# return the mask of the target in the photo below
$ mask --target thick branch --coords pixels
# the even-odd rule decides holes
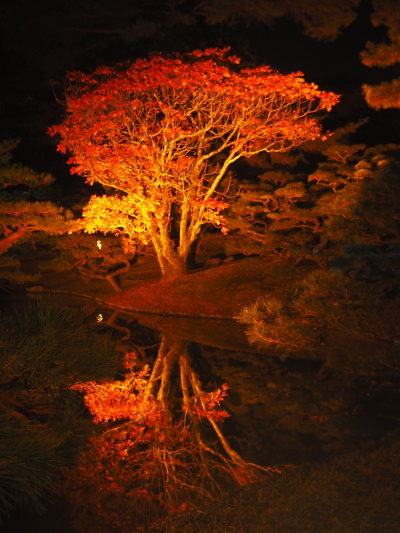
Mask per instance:
[[[30,233],[30,229],[22,228],[4,238],[4,239],[0,241],[0,255],[7,251],[8,248],[17,242],[22,239],[28,234]]]

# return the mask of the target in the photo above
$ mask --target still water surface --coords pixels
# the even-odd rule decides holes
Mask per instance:
[[[53,296],[50,303],[84,311],[88,326],[112,331],[119,348],[128,351],[134,346],[140,347],[145,362],[151,364],[151,359],[156,357],[158,344],[163,333],[171,334],[191,342],[191,354],[194,368],[205,388],[227,383],[229,387],[229,393],[224,406],[232,415],[223,424],[225,435],[233,439],[238,450],[245,460],[266,466],[277,464],[294,464],[322,457],[345,446],[350,435],[361,430],[363,439],[369,430],[370,412],[362,409],[362,389],[350,391],[331,381],[319,382],[317,377],[322,362],[307,360],[280,360],[269,353],[258,352],[249,345],[242,326],[231,320],[188,319],[179,317],[164,317],[148,314],[132,314],[100,306],[90,300],[60,296]],[[75,533],[75,529],[69,524],[70,509],[62,499],[50,506],[46,514],[40,517],[32,513],[16,513],[0,530],[5,533]],[[26,299],[13,302],[19,307],[26,305]]]

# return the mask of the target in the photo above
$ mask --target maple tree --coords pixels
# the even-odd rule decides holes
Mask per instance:
[[[315,84],[306,83],[301,72],[285,75],[275,72],[266,66],[240,69],[238,57],[228,55],[229,49],[212,49],[171,57],[156,56],[126,65],[99,68],[91,75],[76,72],[69,74],[69,88],[66,94],[66,117],[63,123],[50,128],[50,135],[60,134],[59,151],[71,153],[72,172],[82,174],[90,184],[100,183],[115,195],[93,196],[82,213],[86,232],[102,231],[124,236],[128,251],[131,239],[153,244],[164,277],[178,277],[184,273],[190,249],[204,224],[210,223],[227,233],[225,220],[221,213],[229,204],[224,200],[230,186],[227,170],[238,160],[262,152],[286,151],[306,140],[321,137],[321,125],[313,114],[321,110],[330,110],[338,101],[337,95],[319,90]]]
[[[221,431],[220,424],[229,414],[220,405],[227,394],[227,384],[211,392],[204,391],[190,361],[189,342],[164,333],[152,370],[147,364],[137,371],[137,350],[127,353],[125,357],[126,372],[122,380],[78,383],[71,388],[84,393],[84,400],[96,423],[103,427],[102,431],[93,437],[90,447],[82,455],[76,469],[67,472],[67,497],[79,508],[77,525],[81,531],[109,531],[111,526],[117,526],[119,531],[132,531],[145,517],[148,508],[151,522],[165,510],[176,511],[191,508],[202,499],[213,495],[226,475],[243,486],[274,468],[262,468],[246,462],[231,446]],[[210,422],[219,443],[213,446],[203,435],[202,424],[204,420]],[[175,368],[178,379],[176,383],[173,378]]]

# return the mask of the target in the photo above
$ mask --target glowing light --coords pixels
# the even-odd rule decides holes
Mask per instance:
[[[97,244],[96,242],[98,249],[102,250],[101,249],[102,247],[102,243],[101,240],[97,240]]]
[[[97,322],[102,322],[103,320],[103,316],[100,312],[96,317]]]

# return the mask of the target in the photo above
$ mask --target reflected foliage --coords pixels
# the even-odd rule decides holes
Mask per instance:
[[[203,391],[200,381],[190,362],[189,343],[175,337],[163,335],[157,358],[151,370],[148,366],[135,370],[137,353],[127,353],[125,378],[119,381],[75,384],[72,389],[84,392],[85,403],[102,429],[92,440],[89,448],[81,457],[77,468],[68,472],[66,489],[68,498],[76,508],[76,527],[81,531],[130,532],[149,525],[169,512],[188,510],[219,492],[220,488],[231,479],[242,485],[258,479],[269,470],[245,462],[225,438],[220,427],[221,421],[230,415],[219,406],[226,395],[227,385],[210,392]],[[203,425],[208,422],[208,429]]]

